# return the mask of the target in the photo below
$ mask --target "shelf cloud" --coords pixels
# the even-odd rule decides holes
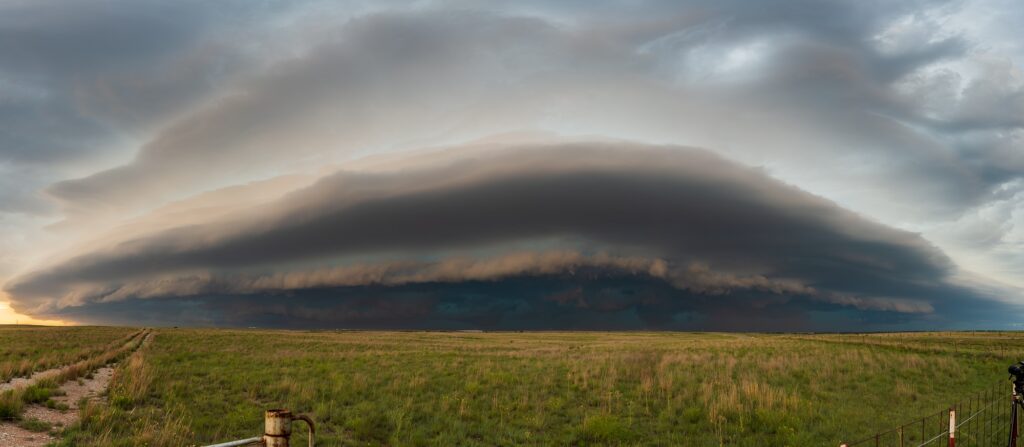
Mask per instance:
[[[320,2],[84,0],[73,5],[43,0],[0,3],[0,305],[0,322],[33,316],[88,322],[373,327],[859,329],[1015,328],[1016,307],[1024,302],[1024,48],[1018,36],[1024,7],[1007,0],[828,1],[781,0],[757,7],[739,0],[520,2]]]
[[[7,290],[18,306],[45,315],[72,314],[97,303],[147,299],[190,299],[202,296],[278,296],[301,307],[303,292],[372,289],[381,294],[408,286],[436,288],[435,294],[460,284],[556,279],[567,284],[581,271],[581,282],[622,278],[664,285],[659,293],[678,294],[680,299],[737,295],[784,298],[783,302],[804,301],[818,307],[931,315],[948,303],[934,293],[970,294],[950,282],[954,267],[947,257],[918,235],[882,226],[750,168],[700,149],[600,141],[505,146],[420,153],[411,161],[398,158],[374,170],[338,171],[272,202],[213,219],[141,235],[78,254],[13,280]],[[551,291],[537,290],[533,299],[542,299]],[[626,308],[642,305],[642,293]]]

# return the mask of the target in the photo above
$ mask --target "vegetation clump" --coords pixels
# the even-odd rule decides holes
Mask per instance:
[[[585,420],[580,433],[580,440],[604,443],[612,443],[612,444],[624,442],[632,438],[633,434],[627,425],[614,416],[606,415],[599,415],[590,417]]]
[[[18,426],[26,430],[36,432],[49,432],[52,427],[49,423],[33,418],[21,421]]]

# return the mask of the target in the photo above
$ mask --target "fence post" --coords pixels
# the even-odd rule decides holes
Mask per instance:
[[[1012,420],[1011,421],[1011,432],[1010,447],[1017,447],[1018,430],[1018,426],[1016,408],[1013,408],[1013,410],[1011,413]],[[1012,404],[1012,405],[1016,405],[1016,397]]]
[[[955,447],[955,441],[956,419],[956,412],[954,408],[949,408],[949,436],[948,447]]]
[[[1018,397],[1015,383],[1012,387],[1011,415],[1011,430],[1009,446],[1012,447],[1017,447],[1018,429],[1018,420],[1017,413]]]

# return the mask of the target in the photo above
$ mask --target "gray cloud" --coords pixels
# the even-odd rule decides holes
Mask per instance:
[[[672,267],[664,260],[633,257],[615,257],[602,253],[590,256],[572,251],[550,251],[546,252],[520,252],[489,259],[453,258],[437,262],[397,261],[367,265],[353,265],[312,270],[255,275],[249,274],[206,274],[134,281],[125,284],[77,291],[63,300],[62,306],[86,305],[91,301],[107,302],[134,299],[220,295],[278,294],[296,290],[367,286],[396,286],[425,283],[455,283],[475,281],[501,281],[509,278],[556,275],[588,270],[647,277],[663,281],[680,290],[710,296],[729,295],[738,291],[754,291],[767,294],[801,296],[820,301],[865,310],[894,311],[908,313],[930,313],[935,309],[928,303],[920,300],[867,297],[820,291],[794,280],[768,278],[762,275],[743,276],[712,271],[708,266],[695,263],[682,267]]]
[[[444,3],[413,13],[376,13],[334,25],[333,33],[317,34],[292,56],[223,89],[226,93],[191,110],[150,139],[131,163],[83,178],[55,184],[49,192],[77,210],[131,207],[237,181],[264,177],[300,160],[337,159],[345,154],[401,147],[417,141],[455,141],[519,127],[600,129],[614,136],[665,139],[718,148],[738,158],[776,163],[785,174],[801,177],[799,182],[832,189],[851,182],[872,184],[892,197],[892,207],[931,218],[958,213],[963,207],[986,201],[1000,184],[1022,174],[1021,168],[999,163],[1006,144],[972,137],[969,150],[960,138],[982,126],[1019,129],[1019,86],[995,96],[979,85],[1005,85],[994,72],[953,89],[963,111],[937,120],[919,94],[906,90],[914,78],[931,80],[930,66],[968,57],[972,47],[962,36],[939,34],[932,19],[914,19],[915,33],[889,31],[894,22],[952,6],[939,2],[911,2],[895,7],[873,3],[782,2],[770,8],[747,8],[730,2],[691,2],[649,5],[644,15],[622,19],[611,6],[563,23],[558,9],[537,5],[500,11],[450,11]],[[838,155],[862,169],[828,167]],[[721,133],[736,126],[750,131],[724,138]],[[239,156],[248,159],[246,170],[233,169]],[[818,166],[823,175],[809,177],[807,166]],[[629,109],[628,117],[610,111]],[[950,148],[965,148],[950,156]]]
[[[948,258],[918,236],[869,222],[827,201],[777,181],[760,172],[695,149],[608,142],[534,146],[476,152],[448,152],[422,158],[421,167],[402,165],[391,171],[339,172],[273,203],[219,221],[170,229],[75,256],[11,282],[7,289],[17,308],[46,313],[97,302],[151,297],[261,294],[325,288],[487,281],[555,275],[583,268],[645,276],[691,294],[712,296],[751,290],[763,295],[794,296],[855,309],[929,313],[935,310],[936,290],[972,296],[947,282],[954,269]],[[531,245],[540,248],[517,256],[522,247]]]
[[[190,81],[170,94],[159,94],[161,80],[175,75],[166,62],[181,62],[181,53],[186,52],[204,27],[204,15],[183,5],[161,6],[144,2],[83,2],[72,8],[57,3],[34,2],[4,6],[0,19],[0,81],[16,92],[17,101],[0,101],[0,116],[7,131],[0,133],[0,158],[19,162],[60,164],[109,151],[118,138],[113,132],[131,130],[126,120],[109,118],[131,116],[135,119],[196,93],[202,82]],[[109,102],[114,95],[129,97],[134,92],[148,104],[137,107]],[[109,101],[104,108],[100,101]]]
[[[72,205],[81,201],[125,206],[181,193],[181,183],[215,187],[218,175],[236,165],[238,156],[250,157],[245,175],[258,176],[279,169],[281,164],[323,153],[347,153],[435,137],[471,124],[477,136],[492,131],[486,122],[467,122],[474,112],[484,107],[499,115],[533,113],[537,108],[513,104],[506,89],[518,89],[525,78],[536,76],[556,66],[597,72],[616,69],[618,58],[599,46],[589,48],[540,19],[506,18],[463,12],[420,15],[386,14],[352,20],[343,27],[340,34],[314,46],[303,55],[285,60],[265,72],[229,89],[232,93],[176,121],[141,148],[134,162],[80,179],[57,183],[48,192]]]
[[[106,296],[134,300],[159,284],[190,284],[189,277],[206,277],[209,287],[254,294],[279,292],[237,288],[237,283],[356,266],[391,266],[414,260],[425,276],[450,256],[483,263],[517,247],[532,253],[570,251],[589,259],[606,251],[611,257],[662,260],[680,271],[699,264],[724,277],[793,280],[825,296],[932,304],[933,315],[949,310],[928,300],[928,294],[972,300],[972,293],[943,288],[954,264],[920,237],[867,222],[825,201],[804,201],[759,173],[736,174],[747,183],[691,171],[669,156],[657,168],[632,159],[652,153],[646,146],[626,144],[594,155],[610,162],[579,161],[576,147],[558,144],[480,160],[450,154],[439,163],[396,156],[407,168],[380,168],[354,157],[461,143],[490,135],[523,130],[705,147],[880,221],[921,231],[960,262],[1011,282],[1024,270],[1019,253],[1019,195],[1024,176],[1024,87],[1013,21],[1024,9],[998,0],[884,2],[787,0],[756,8],[743,1],[547,2],[496,4],[457,1],[351,4],[311,1],[276,3],[182,1],[175,3],[97,0],[80,3],[17,2],[0,5],[0,213],[18,213],[58,234],[53,241],[80,241],[76,251],[56,243],[35,251],[72,254],[9,283],[21,309],[53,309],[56,302],[88,303]],[[302,183],[277,180],[320,176],[327,165],[345,170],[271,205],[261,206]],[[46,257],[33,253],[4,257],[8,266]],[[708,220],[664,211],[655,205],[699,211]],[[714,156],[689,155],[720,175]],[[41,233],[35,229],[1,234],[0,246],[12,246],[10,234]],[[461,205],[488,211],[485,216],[462,213]],[[255,195],[233,202],[218,192]],[[723,182],[751,196],[717,190]],[[757,231],[737,222],[764,219]],[[400,281],[392,286],[414,288],[428,283]],[[342,282],[327,288],[370,287]],[[51,225],[57,206],[65,220]],[[500,281],[535,275],[528,270]],[[788,257],[769,256],[785,247]],[[634,204],[625,197],[650,198]]]
[[[39,180],[40,174],[39,170],[12,167],[0,161],[0,212],[15,212],[33,215],[44,215],[54,212],[52,204],[39,199],[38,189],[41,183]]]
[[[52,207],[52,199],[36,193],[51,183],[106,166],[134,150],[135,141],[165,126],[167,121],[221,94],[221,89],[278,56],[274,37],[259,34],[267,18],[286,14],[287,8],[243,2],[174,2],[87,0],[70,5],[56,2],[8,2],[0,6],[0,165],[36,175],[32,180],[7,191],[11,199],[0,203],[0,213]],[[243,35],[248,46],[238,45]]]

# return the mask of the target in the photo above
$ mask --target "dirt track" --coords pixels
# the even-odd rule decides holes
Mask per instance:
[[[59,404],[64,404],[69,407],[65,410],[54,409],[41,405],[30,405],[25,408],[21,421],[0,421],[0,447],[42,447],[59,439],[49,433],[57,433],[78,420],[80,411],[79,403],[85,400],[105,400],[104,394],[112,378],[117,364],[110,364],[97,369],[87,378],[67,381],[59,387],[61,396],[55,396],[51,399]],[[0,391],[30,386],[41,379],[59,374],[66,366],[39,372],[28,378],[17,378],[1,385]],[[43,422],[51,427],[48,432],[36,432],[23,428],[20,424],[33,420]],[[149,341],[152,333],[147,333],[136,349]]]

